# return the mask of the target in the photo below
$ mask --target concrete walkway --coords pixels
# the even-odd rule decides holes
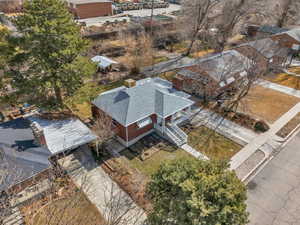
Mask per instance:
[[[181,146],[182,149],[193,156],[198,159],[205,160],[209,160],[209,158],[205,155],[196,150],[189,145],[187,144],[185,144]]]
[[[78,188],[82,189],[88,198],[98,209],[103,216],[108,221],[115,221],[121,214],[122,216],[120,224],[129,225],[143,225],[146,218],[144,211],[130,198],[128,194],[123,191],[95,161],[90,150],[86,145],[65,158],[59,160],[59,164],[65,169]]]
[[[270,130],[258,136],[254,139],[239,152],[231,158],[230,167],[232,169],[236,169],[246,160],[253,154],[254,154],[256,150],[261,148],[261,147],[267,143],[274,141],[276,142],[276,141],[278,137],[276,134],[279,130],[295,116],[300,112],[300,103],[298,103],[286,113],[282,116],[272,125],[271,124]]]
[[[142,72],[140,72],[146,76],[150,76],[149,77],[162,73],[185,67],[191,64],[196,60],[191,58],[179,56],[179,57],[153,65],[142,68]]]
[[[269,81],[260,79],[258,82],[259,85],[263,87],[272,89],[286,94],[300,98],[300,91],[286,86],[277,84]]]
[[[215,130],[219,133],[228,138],[242,145],[245,145],[249,143],[253,140],[259,135],[257,134],[251,130],[243,127],[229,120],[225,119],[218,114],[215,113],[205,109],[199,108],[192,122],[195,126],[199,126],[203,125],[211,129]]]

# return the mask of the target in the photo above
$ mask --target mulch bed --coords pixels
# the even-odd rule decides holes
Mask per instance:
[[[255,132],[259,133],[261,132],[265,132],[269,130],[269,127],[265,121],[255,119],[250,116],[243,113],[231,111],[229,111],[224,108],[219,107],[215,105],[216,106],[210,107],[209,108],[209,109],[217,113],[223,117],[244,127],[252,130]],[[258,124],[262,126],[262,129],[257,129],[257,124],[260,123]]]

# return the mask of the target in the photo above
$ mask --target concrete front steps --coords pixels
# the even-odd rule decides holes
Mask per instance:
[[[22,216],[20,211],[18,207],[14,207],[16,208],[12,208],[11,213],[11,214],[6,217],[3,221],[3,225],[25,225],[25,223]]]

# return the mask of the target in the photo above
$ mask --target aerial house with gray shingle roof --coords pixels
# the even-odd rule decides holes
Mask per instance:
[[[116,129],[114,130],[119,141],[126,146],[130,146],[131,145],[148,134],[154,131],[170,140],[179,146],[187,142],[187,135],[176,125],[187,119],[191,116],[191,106],[195,103],[189,99],[191,96],[184,92],[174,89],[171,82],[158,78],[147,78],[136,82],[132,80],[126,85],[100,94],[92,103],[92,111],[95,118],[103,113],[110,116],[113,120]]]
[[[299,52],[300,50],[300,28],[296,28],[283,32],[270,36],[271,39],[278,42],[278,44],[282,46],[282,47],[286,47],[291,49],[295,51],[295,52]]]
[[[177,72],[177,73],[173,80],[173,86],[177,88],[178,90],[182,90],[186,92],[207,100],[211,99],[213,100],[222,93],[223,93],[230,88],[239,80],[247,76],[249,69],[255,65],[255,62],[242,54],[235,50],[228,50],[211,56],[203,58],[201,58],[193,63],[192,65],[188,65]]]

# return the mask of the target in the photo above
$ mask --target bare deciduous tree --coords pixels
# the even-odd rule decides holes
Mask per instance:
[[[184,2],[183,10],[184,14],[183,19],[180,20],[181,27],[185,29],[185,39],[190,41],[190,43],[185,54],[185,55],[189,55],[191,52],[195,43],[199,40],[202,49],[212,48],[217,52],[223,51],[226,46],[229,39],[240,31],[242,26],[241,24],[248,20],[248,17],[261,14],[260,9],[262,3],[261,0],[230,0],[226,1],[214,0],[189,0]]]
[[[300,1],[296,0],[280,0],[276,5],[275,10],[272,10],[272,12],[269,11],[269,16],[274,18],[278,27],[284,27],[288,25],[293,25],[299,20],[300,20],[299,12],[300,8]]]
[[[99,111],[95,119],[95,123],[93,127],[93,130],[98,137],[96,141],[96,150],[98,157],[100,154],[100,153],[104,151],[106,145],[108,140],[110,140],[115,134],[113,128],[114,130],[114,126],[112,118],[108,115],[106,113],[102,112]]]

